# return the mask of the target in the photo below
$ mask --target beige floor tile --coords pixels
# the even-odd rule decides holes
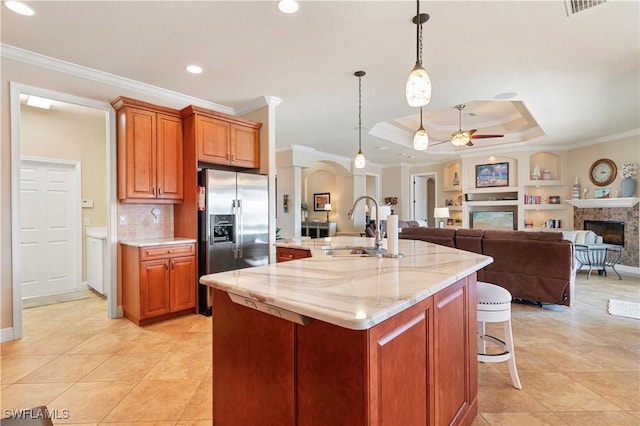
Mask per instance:
[[[124,422],[121,421],[117,422],[101,422],[100,425],[125,426],[172,426],[176,425],[176,421],[154,421],[146,422],[148,421],[140,422]],[[211,424],[209,421],[209,426],[211,426]]]
[[[605,425],[609,426],[614,425],[620,426],[623,425],[636,426],[640,424],[639,419],[632,415],[631,413],[622,411],[599,411],[595,412],[558,412],[557,416],[565,421],[567,424],[579,426],[590,425]]]
[[[5,409],[27,409],[42,405],[48,405],[56,398],[72,386],[74,383],[70,382],[68,383],[47,383],[25,384],[13,384],[2,389],[2,393],[1,402],[3,413]]]
[[[188,332],[181,335],[180,338],[171,349],[171,352],[201,352],[212,346],[212,331],[206,332]]]
[[[194,420],[207,420],[211,421],[212,417],[212,376],[210,372],[202,378],[202,379],[197,389],[182,415],[180,419],[181,421]]]
[[[578,382],[609,401],[622,410],[640,410],[640,371],[629,371],[625,372],[607,372],[585,373],[565,373],[572,379]]]
[[[210,351],[204,352],[171,352],[166,354],[144,378],[144,380],[165,380],[200,379],[202,375],[211,365],[211,359],[212,355]]]
[[[155,323],[144,327],[145,330],[157,332],[170,333],[181,333],[188,332],[196,323],[201,315],[197,314],[192,314],[190,315],[183,316],[165,321]]]
[[[506,412],[546,412],[550,411],[528,392],[524,384],[523,389],[519,390],[513,387],[511,380],[508,374],[481,374],[478,379],[479,385],[478,406],[480,412],[485,413],[491,412],[495,413]]]
[[[482,413],[478,413],[478,414],[475,418],[471,426],[488,426],[491,424],[483,417]]]
[[[67,353],[74,354],[101,354],[106,353],[111,354],[116,352],[124,346],[129,341],[134,338],[131,336],[123,336],[117,333],[110,333],[102,332],[88,339],[71,350]]]
[[[0,357],[0,376],[3,384],[10,384],[15,382],[56,358],[56,355],[20,355],[22,356],[10,357]]]
[[[566,423],[554,413],[546,412],[516,412],[512,413],[482,413],[482,415],[490,426],[513,426],[515,425],[521,426],[556,425],[566,425]]]
[[[38,368],[22,378],[17,382],[22,383],[41,383],[64,382],[76,382],[103,362],[110,357],[110,354],[63,354]]]
[[[81,379],[82,382],[115,381],[139,381],[165,356],[161,353],[116,353]]]
[[[178,421],[175,426],[211,426],[211,420],[197,420],[193,421]]]
[[[119,382],[87,382],[77,383],[49,404],[48,408],[59,410],[68,410],[69,416],[67,419],[60,419],[55,423],[100,422],[125,396],[135,385],[135,381]]]
[[[181,417],[200,383],[193,380],[150,380],[139,382],[108,415],[104,420],[105,422],[138,421],[176,421]]]
[[[28,340],[18,345],[3,347],[2,352],[3,356],[15,356],[23,354],[34,355],[60,355],[72,349],[76,346],[94,336],[90,334],[67,335],[59,334],[54,337],[48,336]]]
[[[541,373],[535,374],[520,375],[526,385],[526,389],[535,399],[541,403],[551,411],[605,411],[618,410],[618,408],[604,398],[582,385],[569,378],[568,376],[561,373]]]
[[[173,346],[177,343],[175,336],[162,333],[147,332],[129,341],[119,349],[118,353],[152,353],[150,352],[164,353],[169,352]]]
[[[200,314],[195,321],[193,325],[189,330],[191,332],[203,332],[212,333],[212,318],[201,315]]]

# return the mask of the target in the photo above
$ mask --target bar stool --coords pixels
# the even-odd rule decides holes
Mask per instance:
[[[507,361],[510,374],[514,387],[518,389],[522,388],[517,372],[515,358],[511,325],[511,305],[512,297],[509,291],[499,286],[493,284],[482,282],[477,282],[477,294],[478,298],[477,305],[478,339],[478,361],[483,362],[502,362]],[[498,323],[502,321],[504,328],[504,341],[492,336],[486,334],[485,323]],[[490,354],[486,352],[486,342],[498,345],[505,352],[494,354]]]

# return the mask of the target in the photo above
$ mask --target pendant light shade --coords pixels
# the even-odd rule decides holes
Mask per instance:
[[[360,169],[365,168],[366,162],[365,156],[362,151],[361,143],[362,135],[361,105],[361,92],[362,94],[361,85],[361,78],[367,74],[363,71],[358,71],[353,74],[358,78],[359,93],[358,102],[358,130],[359,134],[358,141],[359,149],[357,153],[354,158],[354,164],[355,168]]]
[[[416,45],[416,63],[414,67],[411,71],[406,86],[406,99],[410,107],[421,107],[426,105],[430,102],[431,96],[431,83],[430,78],[422,63],[422,24],[428,21],[430,15],[426,14],[420,14],[420,2],[417,0],[417,13],[413,20],[416,25],[417,30]]]
[[[413,144],[414,149],[417,150],[423,151],[427,149],[429,144],[429,140],[428,135],[422,123],[422,108],[420,108],[420,126],[414,135]]]

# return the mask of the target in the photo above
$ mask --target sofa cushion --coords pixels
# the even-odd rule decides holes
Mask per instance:
[[[455,240],[456,230],[452,229],[440,228],[408,227],[403,229],[402,233],[398,235],[400,238],[407,239],[420,240],[450,247],[455,247]]]
[[[484,234],[484,230],[480,229],[458,229],[456,233],[455,240],[456,248],[477,253],[482,254],[482,241]]]
[[[501,240],[515,240],[540,241],[557,242],[563,240],[563,236],[561,232],[552,232],[538,231],[534,232],[524,231],[513,231],[491,230],[484,230],[484,240],[488,239],[492,240],[496,239]]]

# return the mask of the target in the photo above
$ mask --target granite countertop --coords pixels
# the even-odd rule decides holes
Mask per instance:
[[[190,243],[194,243],[197,241],[191,238],[173,237],[167,238],[148,239],[134,240],[124,240],[120,241],[120,244],[132,246],[137,247],[144,247],[164,245],[181,244]]]
[[[350,245],[363,246],[373,246],[373,238],[366,238],[343,236],[309,240],[285,240],[276,242],[277,246],[312,250],[312,257],[304,259],[202,276],[200,282],[220,290],[256,300],[265,304],[347,328],[357,330],[368,329],[432,295],[493,262],[491,257],[415,240],[399,240],[399,252],[405,255],[400,258],[359,257],[334,257],[325,255],[321,247]]]

